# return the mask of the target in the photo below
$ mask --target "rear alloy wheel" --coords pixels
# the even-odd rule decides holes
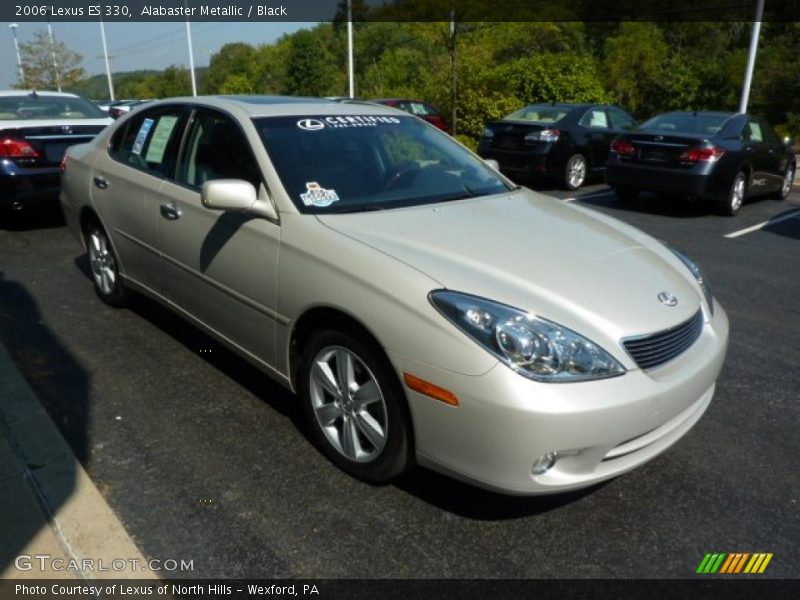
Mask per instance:
[[[85,234],[85,240],[95,291],[102,301],[111,306],[118,307],[124,306],[126,302],[126,293],[119,275],[118,264],[105,231],[96,223],[91,223],[87,228]]]
[[[783,181],[782,186],[778,198],[781,200],[785,200],[788,196],[791,191],[794,182],[795,170],[795,165],[790,164],[785,172]]]
[[[641,191],[635,188],[623,187],[614,187],[614,192],[618,200],[623,203],[627,204],[632,203],[637,200]]]
[[[744,172],[739,172],[736,176],[731,187],[727,200],[722,203],[720,208],[723,214],[730,216],[736,215],[740,209],[743,203],[745,195],[747,180],[746,176]]]
[[[565,172],[565,184],[568,190],[577,190],[582,186],[586,179],[588,168],[587,162],[584,156],[580,154],[575,154],[569,158],[566,165]]]
[[[326,456],[335,464],[350,475],[371,483],[386,482],[403,472],[410,464],[410,443],[402,389],[391,368],[374,345],[367,340],[335,330],[328,330],[314,334],[306,345],[298,382],[298,391],[313,437]]]

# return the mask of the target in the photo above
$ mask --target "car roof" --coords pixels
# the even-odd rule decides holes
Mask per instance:
[[[77,98],[80,97],[75,94],[63,92],[31,90],[21,90],[0,90],[0,97],[35,95],[40,96]]]
[[[152,103],[152,107],[160,104],[179,103],[212,107],[238,114],[245,118],[253,118],[271,116],[311,115],[370,115],[379,114],[408,116],[403,112],[387,106],[354,101],[350,102],[339,102],[318,98],[286,96],[251,95],[233,95],[231,96],[213,96],[181,97],[165,99]]]

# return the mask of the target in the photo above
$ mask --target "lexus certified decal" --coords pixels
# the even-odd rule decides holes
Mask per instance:
[[[401,123],[400,119],[394,117],[367,115],[360,115],[338,116],[339,115],[316,118],[305,118],[297,121],[297,126],[301,129],[307,131],[318,131],[327,128],[338,129],[349,128],[374,127],[378,125],[395,125]]]

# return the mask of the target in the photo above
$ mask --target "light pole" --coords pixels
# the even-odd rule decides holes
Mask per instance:
[[[347,0],[347,24],[348,46],[348,70],[349,92],[349,98],[354,99],[354,76],[353,53],[353,34],[352,11],[352,0]]]
[[[57,87],[59,93],[62,92],[61,84],[60,79],[60,75],[57,62],[55,49],[52,29],[50,20],[48,15],[47,27],[52,58],[52,62],[54,70]]]
[[[189,60],[190,74],[191,78],[192,94],[195,98],[197,95],[197,86],[196,82],[194,62],[192,42],[190,22],[187,15],[186,24],[187,42],[188,46]],[[188,13],[188,0],[185,0],[184,3]]]
[[[16,23],[12,23],[8,26],[11,29],[15,47],[18,70],[20,82],[22,87],[25,88],[25,78],[21,58],[18,41],[17,34],[17,28],[20,26]]]
[[[113,84],[110,67],[109,57],[108,52],[105,33],[104,23],[101,17],[100,22],[101,36],[107,77],[110,100],[113,101],[115,100]]]
[[[747,110],[753,73],[759,38],[764,5],[764,0],[757,0],[756,17],[753,26],[744,83],[741,96],[739,108],[739,113],[745,113]]]

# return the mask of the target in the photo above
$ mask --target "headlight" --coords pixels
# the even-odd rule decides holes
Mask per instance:
[[[491,129],[487,128],[483,129],[483,133],[482,137],[489,139],[493,138],[494,137],[494,133]]]
[[[470,295],[438,289],[429,295],[430,301],[447,319],[508,366],[526,377],[542,382],[569,382],[601,379],[623,374],[626,370],[604,350],[586,338],[567,328],[508,306]]]
[[[668,244],[665,244],[683,263],[695,278],[702,290],[710,312],[713,316],[713,298],[710,285],[699,266],[691,259],[680,251]]]

